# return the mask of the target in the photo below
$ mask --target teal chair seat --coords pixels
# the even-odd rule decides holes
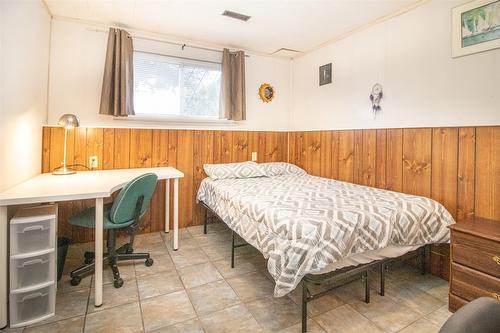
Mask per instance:
[[[88,228],[95,228],[95,207],[92,207],[78,213],[70,218],[69,221],[70,224],[76,226]],[[125,228],[131,225],[135,222],[135,219],[118,224],[111,222],[110,215],[113,203],[110,203],[103,206],[103,225],[104,229],[118,229]]]

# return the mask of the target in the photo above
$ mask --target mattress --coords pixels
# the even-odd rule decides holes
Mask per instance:
[[[281,176],[237,179],[202,180],[196,199],[202,201],[216,213],[227,225],[258,250],[268,259],[267,269],[276,282],[274,295],[280,297],[292,291],[306,274],[315,274],[336,269],[351,262],[367,263],[382,255],[398,256],[425,244],[449,242],[449,231],[447,226],[455,222],[443,206],[432,199],[374,188],[308,175],[289,174]]]
[[[391,258],[395,258],[417,249],[421,246],[420,245],[408,246],[398,246],[390,245],[386,247],[378,250],[368,251],[361,253],[352,255],[345,258],[341,260],[329,264],[318,272],[314,272],[311,274],[322,274],[334,271],[345,267],[356,266],[369,263],[375,261]]]

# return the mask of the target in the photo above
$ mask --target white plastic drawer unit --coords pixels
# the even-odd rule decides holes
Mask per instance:
[[[46,284],[48,282],[55,282],[55,274],[56,270],[55,265],[55,251],[52,249],[44,251],[46,252],[39,255],[26,257],[18,255],[18,256],[11,257],[10,264],[10,268],[11,272],[10,277],[10,289],[14,292],[20,289],[32,288],[42,284]]]
[[[55,286],[52,284],[45,287],[35,290],[17,293],[11,293],[10,298],[10,327],[18,327],[28,325],[50,317],[55,314]]]
[[[18,213],[11,219],[10,228],[11,256],[22,254],[32,253],[55,248],[56,223],[55,208],[50,206],[39,206],[20,209]]]
[[[56,280],[56,243],[57,205],[43,205],[20,208],[10,221],[10,327],[17,327],[30,325],[55,315]]]

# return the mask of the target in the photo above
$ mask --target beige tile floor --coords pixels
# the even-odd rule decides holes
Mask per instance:
[[[152,267],[145,267],[143,261],[132,263],[120,263],[120,270],[125,283],[121,289],[115,289],[112,284],[112,276],[110,270],[105,270],[104,303],[99,309],[93,306],[94,289],[91,277],[85,278],[79,286],[71,287],[67,273],[59,283],[57,299],[56,316],[36,326],[7,331],[30,333],[35,332],[272,332],[300,332],[300,288],[282,298],[272,298],[274,284],[266,270],[266,262],[256,250],[250,247],[237,248],[236,268],[230,269],[230,232],[221,222],[209,225],[209,235],[203,235],[201,225],[180,230],[180,249],[175,252],[171,250],[171,234],[157,233],[138,236],[135,245],[136,251],[149,251],[156,262]],[[356,281],[340,288],[328,295],[309,304],[309,332],[437,332],[450,315],[447,306],[448,282],[429,275],[421,276],[417,270],[402,265],[388,272],[386,296],[382,297],[377,294],[377,275],[373,274],[372,297],[370,305],[363,302],[363,290],[361,282]],[[84,250],[93,248],[93,243],[74,245],[70,247],[65,268],[66,273],[81,265]]]

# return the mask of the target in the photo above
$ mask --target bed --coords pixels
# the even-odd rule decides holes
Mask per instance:
[[[329,272],[351,272],[360,273],[368,280],[367,270],[374,264],[380,265],[382,271],[385,262],[428,244],[449,242],[449,231],[447,227],[455,221],[443,206],[432,199],[353,184],[335,180],[312,176],[296,166],[285,163],[256,164],[249,167],[257,170],[240,173],[232,171],[249,162],[227,165],[211,165],[204,169],[210,177],[203,180],[198,191],[197,200],[224,222],[248,243],[260,251],[268,261],[267,269],[275,281],[274,297],[284,296],[295,288],[302,280],[315,282],[319,281],[318,277],[328,277]]]

